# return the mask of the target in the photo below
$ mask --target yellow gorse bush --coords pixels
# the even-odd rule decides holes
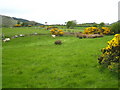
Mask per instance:
[[[51,26],[47,26],[46,29],[48,30],[49,28],[49,30],[55,27]]]
[[[19,24],[16,24],[13,26],[17,27],[21,27],[23,25]]]
[[[58,28],[54,28],[50,30],[51,34],[54,35],[58,35],[62,36],[64,34],[63,30],[59,30]]]
[[[96,27],[87,27],[89,28],[85,28],[84,33],[85,34],[106,34],[106,35],[111,33],[110,29],[106,27],[102,27],[101,29]]]
[[[109,47],[112,46],[120,46],[120,34],[116,34],[112,40],[108,41]]]
[[[48,26],[48,28],[52,28],[52,26]]]
[[[41,29],[42,28],[46,27],[44,25],[40,25]]]
[[[110,34],[111,31],[110,30],[108,27],[102,27],[101,30],[102,28],[102,33],[105,34]]]
[[[105,48],[104,48],[101,50],[103,54],[98,58],[100,64],[104,65],[104,66],[108,67],[108,69],[112,70],[117,72],[120,71],[120,62],[119,64],[120,58],[120,34],[116,34],[112,40],[108,41],[108,46]]]
[[[100,30],[96,27],[87,27],[89,28],[85,28],[84,33],[87,34],[98,34],[99,33],[100,35]]]

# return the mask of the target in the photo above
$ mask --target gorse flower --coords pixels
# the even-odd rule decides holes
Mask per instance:
[[[54,28],[50,30],[51,34],[54,35],[58,35],[62,36],[64,34],[63,30],[59,30],[58,28]]]
[[[103,66],[109,67],[107,68],[113,71],[119,72],[120,70],[120,62],[119,64],[120,58],[120,34],[116,34],[112,40],[108,41],[108,46],[105,48],[104,48],[101,50],[103,54],[98,58],[100,64],[105,65]]]
[[[65,33],[63,32],[59,32],[60,35],[63,35]]]
[[[19,24],[16,24],[13,26],[17,27],[21,27],[23,25]]]
[[[105,34],[109,34],[110,33],[110,29],[106,27],[102,27],[103,32],[101,33]]]
[[[89,28],[85,28],[84,33],[87,34],[106,34],[106,35],[111,33],[110,29],[106,27],[99,28],[95,27],[87,27]]]

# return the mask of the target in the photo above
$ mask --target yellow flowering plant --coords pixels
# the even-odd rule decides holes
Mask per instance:
[[[110,30],[108,27],[102,27],[101,30],[102,28],[102,33],[108,35],[106,34],[110,34],[111,31]]]
[[[42,28],[46,27],[44,25],[40,25],[41,29]]]
[[[21,27],[23,25],[19,24],[16,24],[13,26],[17,27]]]
[[[51,34],[54,35],[58,35],[56,36],[60,35],[58,36],[63,36],[64,33],[63,30],[59,30],[58,28],[54,28],[50,30]]]
[[[87,27],[89,28],[85,28],[84,33],[85,34],[105,34],[106,35],[111,34],[111,32],[109,28],[107,27],[100,27],[102,28],[94,27]]]
[[[108,41],[108,46],[105,48],[101,49],[101,50],[103,54],[98,58],[99,62],[99,64],[100,64],[107,67],[109,69],[113,71],[119,72],[120,70],[120,62],[119,64],[120,58],[120,34],[116,34],[112,40]]]
[[[57,29],[59,28],[57,27],[52,26],[48,26],[47,25],[46,30]]]

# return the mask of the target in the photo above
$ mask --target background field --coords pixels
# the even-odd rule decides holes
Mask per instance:
[[[13,39],[9,42],[5,43],[3,43],[3,49],[2,47],[3,53],[2,67],[3,69],[3,88],[13,88],[11,87],[20,88],[117,88],[118,86],[118,74],[112,72],[100,66],[97,61],[98,58],[101,54],[100,50],[105,47],[107,46],[107,41],[111,40],[114,36],[105,36],[101,38],[89,39],[91,38],[80,39],[73,36],[64,36],[60,37],[52,38],[48,30],[42,29],[35,29],[33,27],[29,28],[14,28],[16,29],[8,28],[3,28],[3,33],[8,37],[10,37],[16,34],[28,34],[37,32],[38,33],[43,33],[46,35],[41,35],[22,37],[17,38]],[[53,41],[60,40],[64,43],[61,45],[55,45]],[[85,28],[76,28],[76,30],[81,31]]]
[[[48,34],[50,35],[50,31],[45,29],[46,28],[34,27],[21,27],[17,28],[3,28],[2,32],[3,31],[2,33],[6,35],[5,36],[9,37],[20,34],[30,34],[35,33]],[[85,27],[76,27],[73,29],[68,29],[64,26],[60,27],[62,26],[56,26],[60,29],[65,31],[63,32],[83,32],[83,31]]]

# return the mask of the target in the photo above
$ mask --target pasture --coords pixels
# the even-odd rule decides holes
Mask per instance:
[[[101,67],[98,63],[98,58],[100,54],[101,56],[101,49],[107,46],[107,41],[111,40],[114,36],[113,35],[109,36],[105,36],[100,38],[88,38],[80,39],[73,36],[65,36],[57,37],[55,38],[51,37],[50,32],[49,30],[41,29],[36,29],[32,27],[28,27],[30,28],[3,28],[2,32],[8,37],[10,37],[17,34],[23,34],[40,33],[41,35],[30,36],[22,37],[11,39],[11,41],[9,42],[2,43],[2,67],[3,71],[2,76],[2,80],[3,88],[56,88],[118,88],[118,75],[115,73],[105,68]],[[84,28],[77,28],[77,26],[74,30],[69,30],[72,32],[77,31],[83,31]],[[56,45],[53,43],[57,40],[61,40],[62,41],[62,45]],[[66,32],[68,31],[67,29]]]

